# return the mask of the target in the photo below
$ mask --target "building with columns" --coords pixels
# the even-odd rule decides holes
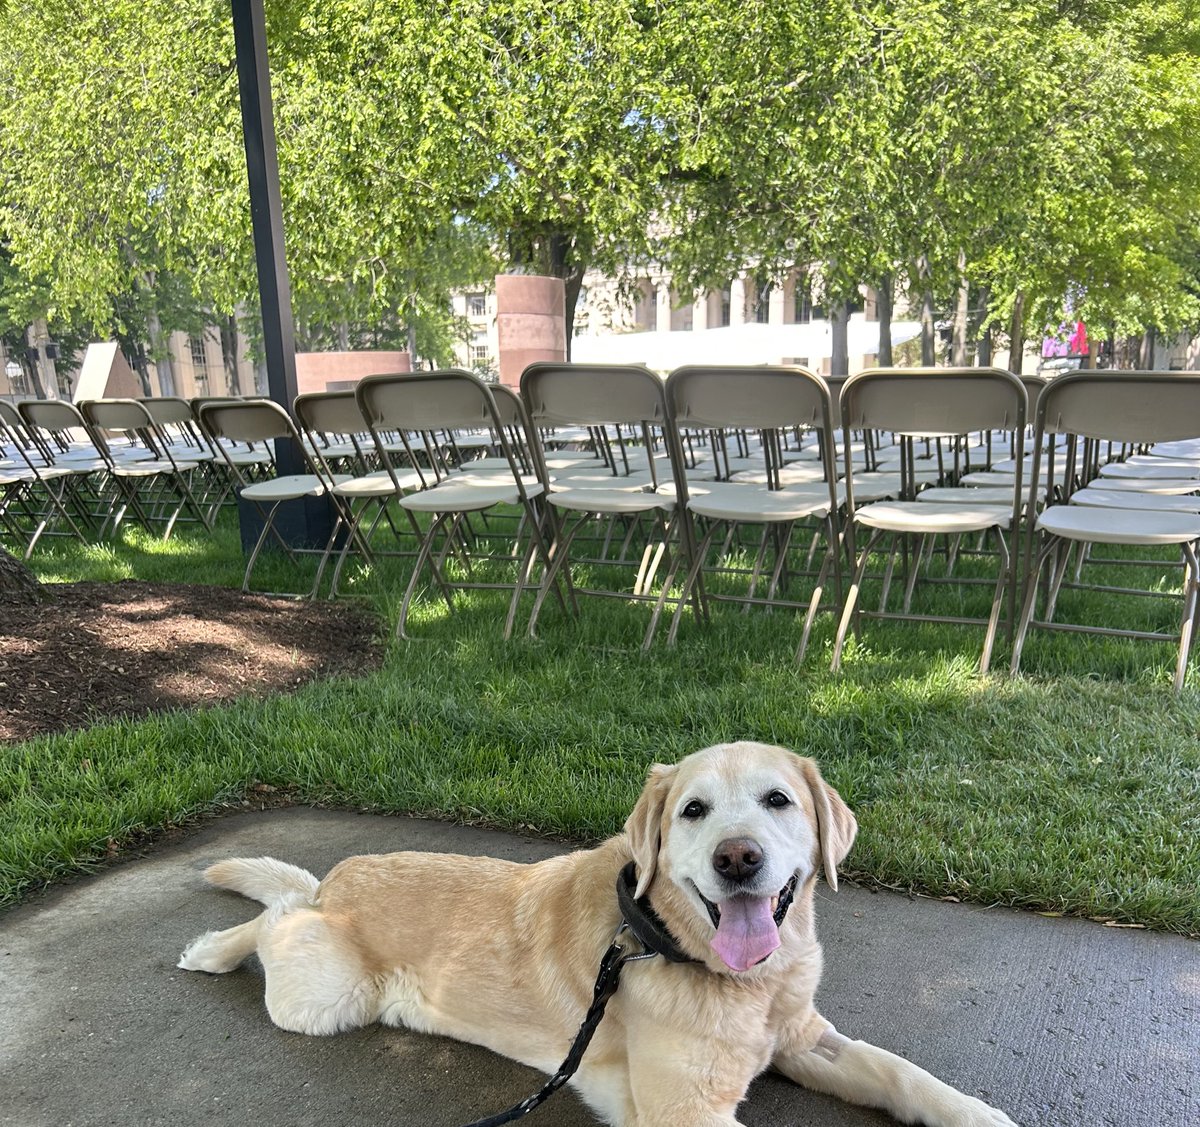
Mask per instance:
[[[832,350],[829,323],[805,273],[794,271],[777,284],[747,272],[730,279],[729,284],[685,301],[672,286],[669,274],[647,275],[624,285],[593,270],[585,278],[575,312],[571,359],[596,362],[640,363],[662,372],[687,363],[796,363],[828,375]],[[481,288],[453,295],[454,313],[465,321],[467,334],[456,359],[460,366],[490,374],[498,364],[495,294]],[[878,322],[873,291],[866,289],[851,310],[849,326],[850,371],[874,365],[878,347]],[[894,347],[918,335],[917,322],[895,321],[892,333]]]

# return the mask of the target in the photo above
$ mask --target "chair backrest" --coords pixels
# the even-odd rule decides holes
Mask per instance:
[[[1137,444],[1172,441],[1200,437],[1200,372],[1074,370],[1051,380],[1040,397],[1036,414],[1038,433],[1063,433],[1110,441]]]
[[[301,426],[310,431],[325,434],[358,434],[366,432],[367,427],[356,398],[355,391],[345,390],[308,393],[297,396],[294,402],[294,412]]]
[[[664,380],[647,368],[636,365],[608,365],[537,362],[525,368],[520,381],[520,393],[533,427],[581,426],[595,428],[634,426],[639,427],[649,455],[654,439],[653,428],[661,431],[677,496],[685,504],[687,495],[684,461],[677,432],[671,424]],[[652,456],[647,462],[653,487],[658,486],[658,471]]]
[[[564,425],[601,426],[627,424],[666,424],[667,414],[664,381],[648,369],[637,365],[604,365],[536,362],[525,369],[520,380],[520,392],[534,427],[550,427]]]
[[[377,429],[396,429],[404,431],[428,431],[491,428],[497,425],[496,407],[488,387],[471,373],[456,368],[423,372],[369,376],[360,381],[355,390],[359,411],[370,428]]]
[[[154,423],[149,411],[141,402],[131,399],[103,399],[83,401],[79,404],[80,410],[85,419],[93,428],[114,433],[123,433],[153,430]]]
[[[798,426],[822,430],[831,420],[829,389],[822,378],[800,367],[684,366],[672,372],[666,381],[667,397],[673,417],[678,425],[689,427],[734,427],[758,430]]]
[[[79,410],[72,404],[62,400],[24,400],[17,405],[18,411],[28,427],[33,427],[52,432],[63,432],[77,429],[87,432],[87,425]]]
[[[185,399],[178,397],[141,397],[138,401],[143,405],[156,423],[161,426],[192,426],[196,421],[190,404]]]
[[[834,414],[831,393],[823,378],[801,367],[773,366],[692,366],[675,369],[665,382],[670,414],[676,427],[709,430],[748,430],[766,433],[802,428],[811,430],[818,436],[826,478],[831,484],[836,481],[833,432]],[[774,443],[764,443],[764,456],[771,460]]]
[[[58,456],[67,453],[73,444],[84,447],[88,453],[100,456],[94,435],[79,411],[73,404],[62,400],[23,400],[16,405],[29,436],[43,457],[54,462]]]
[[[256,443],[282,438],[298,439],[294,425],[286,411],[272,400],[264,399],[242,400],[210,400],[201,402],[198,409],[202,427],[215,437],[237,442]]]
[[[12,434],[14,441],[19,441],[24,437],[25,425],[16,407],[5,400],[0,399],[0,434]]]
[[[533,439],[520,406],[509,390],[487,385],[474,374],[460,369],[445,369],[433,371],[364,377],[354,389],[358,408],[372,434],[382,465],[393,469],[388,445],[381,432],[398,430],[414,466],[424,476],[406,434],[488,430],[494,435],[523,496],[526,490],[520,478],[531,469],[544,481],[540,460],[527,454]],[[444,469],[434,457],[433,473],[440,477]]]
[[[38,445],[30,438],[26,425],[16,407],[7,401],[0,399],[0,449],[6,441],[29,469],[37,470],[29,451],[39,449]]]
[[[840,406],[843,427],[847,430],[884,430],[908,437],[949,437],[980,430],[1023,430],[1027,414],[1026,392],[1020,377],[999,368],[915,368],[911,369],[870,369],[849,377],[842,388]]]
[[[1037,374],[1023,374],[1019,377],[1026,391],[1027,403],[1027,420],[1031,425],[1034,420],[1038,402],[1042,392],[1050,382],[1047,377]]]

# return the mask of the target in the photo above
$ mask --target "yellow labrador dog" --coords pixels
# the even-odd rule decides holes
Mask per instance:
[[[209,882],[262,901],[267,909],[251,922],[196,938],[178,962],[182,968],[223,974],[257,951],[264,968],[266,1004],[273,1022],[287,1030],[324,1035],[378,1021],[470,1041],[552,1074],[562,1061],[590,1004],[597,968],[622,919],[616,889],[622,872],[635,886],[628,893],[666,933],[685,962],[658,958],[630,963],[572,1082],[588,1105],[613,1127],[728,1127],[754,1076],[772,1067],[800,1084],[890,1112],[897,1120],[934,1127],[1014,1127],[1008,1117],[889,1052],[839,1035],[812,1005],[823,960],[813,927],[813,894],[819,868],[836,890],[836,867],[849,851],[857,829],[853,815],[810,760],[776,747],[746,742],[709,747],[672,766],[655,765],[623,832],[598,847],[527,865],[483,858],[414,853],[353,857],[338,864],[322,881],[302,869],[269,858],[224,860],[206,870]]]

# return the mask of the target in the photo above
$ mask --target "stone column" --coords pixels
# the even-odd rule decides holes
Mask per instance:
[[[746,323],[746,281],[744,276],[740,275],[732,279],[730,286],[730,326],[739,325]]]
[[[665,279],[659,279],[656,284],[656,329],[660,332],[669,332],[671,328],[671,316],[672,312],[671,293],[669,282]]]
[[[708,327],[708,292],[703,292],[697,297],[692,306],[693,314],[692,326],[694,331],[703,330]]]
[[[517,387],[525,367],[536,361],[566,362],[565,289],[563,280],[554,276],[514,275],[499,275],[496,280],[496,327],[500,381],[510,387]]]
[[[768,323],[774,325],[785,324],[786,294],[782,285],[776,285],[770,290],[768,308]]]

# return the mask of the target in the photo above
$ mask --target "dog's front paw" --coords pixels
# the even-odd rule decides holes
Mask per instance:
[[[946,1127],[1019,1127],[1016,1123],[1004,1112],[973,1097],[962,1096],[963,1104],[951,1112],[951,1117],[945,1121]]]

